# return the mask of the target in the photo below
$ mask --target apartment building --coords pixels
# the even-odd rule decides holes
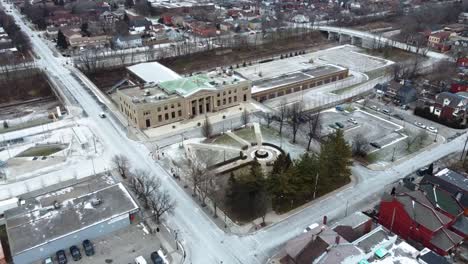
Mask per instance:
[[[171,76],[160,76],[160,81],[154,79],[154,73],[151,81],[142,83],[132,87],[122,88],[117,90],[116,100],[120,111],[127,117],[129,122],[141,129],[156,127],[165,125],[228,108],[236,106],[243,102],[248,102],[251,96],[250,92],[251,86],[251,82],[230,72],[219,71],[187,77],[174,76],[174,72],[168,70]],[[145,72],[137,71],[134,66],[131,66],[131,76],[138,76],[140,80],[145,79]],[[164,66],[158,65],[159,68]]]

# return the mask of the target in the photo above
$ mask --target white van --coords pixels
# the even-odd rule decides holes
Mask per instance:
[[[143,256],[139,256],[135,258],[135,264],[147,264],[147,262],[144,258]]]

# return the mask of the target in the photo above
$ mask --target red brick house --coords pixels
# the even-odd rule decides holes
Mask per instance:
[[[458,58],[456,64],[457,62],[457,66],[460,67],[468,67],[468,57],[460,57],[462,58]]]
[[[443,256],[447,255],[459,245],[463,240],[463,238],[449,229],[454,220],[435,209],[429,200],[425,196],[422,191],[413,191],[392,196],[388,196],[383,198],[380,204],[379,217],[379,223],[406,240],[411,240],[417,242]]]
[[[193,33],[202,37],[211,37],[216,36],[217,32],[217,28],[212,24],[198,21],[195,21],[191,23],[190,22],[189,27]]]
[[[450,32],[442,31],[441,32],[437,32],[430,35],[428,39],[428,44],[433,48],[443,52],[446,51],[450,50],[450,46],[451,45],[447,44],[447,40],[448,40],[451,33]]]
[[[455,94],[447,92],[442,92],[442,93],[437,94],[432,106],[429,107],[430,112],[440,118],[451,121],[460,120],[461,123],[464,124],[466,117],[466,112],[468,104],[468,100],[465,98]]]
[[[451,84],[450,92],[453,93],[464,92],[468,92],[468,82],[464,81],[458,81],[460,82],[455,82]]]

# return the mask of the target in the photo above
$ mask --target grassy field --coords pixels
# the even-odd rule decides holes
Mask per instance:
[[[0,134],[3,133],[14,131],[18,130],[32,127],[36,126],[43,125],[53,122],[53,120],[47,118],[45,119],[38,119],[13,126],[9,126],[8,128],[3,128],[3,125],[0,129]]]
[[[24,151],[17,155],[17,157],[31,157],[44,156],[48,156],[58,152],[66,148],[66,145],[48,145],[44,146],[40,146],[32,147]]]

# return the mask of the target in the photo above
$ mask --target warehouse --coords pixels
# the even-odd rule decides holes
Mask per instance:
[[[12,256],[15,264],[24,264],[42,260],[53,255],[59,250],[63,249],[69,254],[68,248],[73,245],[80,247],[83,240],[97,238],[130,225],[139,208],[122,183],[117,183],[110,175],[101,175],[61,183],[44,189],[27,194],[20,198],[20,206],[6,211],[5,215],[7,232]]]
[[[348,69],[346,68],[330,64],[317,63],[306,56],[298,56],[290,58],[270,61],[243,68],[237,69],[235,73],[253,82],[251,92],[254,100],[261,102],[288,94],[302,91],[340,80],[348,77]]]

